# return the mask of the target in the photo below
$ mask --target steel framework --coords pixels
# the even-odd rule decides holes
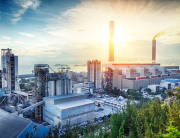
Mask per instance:
[[[49,67],[49,65],[47,64],[35,64],[34,67],[35,83],[35,89],[34,98],[35,104],[43,100],[43,97],[47,97],[49,96],[48,89],[45,87],[48,87],[47,83],[48,83]],[[41,116],[43,112],[42,107],[43,106],[39,106],[35,108],[35,120],[36,122],[41,121],[43,120],[43,116]]]

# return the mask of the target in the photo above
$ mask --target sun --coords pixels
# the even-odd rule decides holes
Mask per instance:
[[[128,41],[128,39],[127,35],[128,35],[125,30],[124,30],[118,26],[115,26],[114,29],[114,45]],[[109,26],[101,28],[101,30],[99,30],[99,38],[97,38],[101,41],[99,42],[106,43],[108,44],[109,42]]]

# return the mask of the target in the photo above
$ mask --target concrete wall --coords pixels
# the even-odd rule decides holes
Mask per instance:
[[[122,76],[118,74],[118,70],[113,70],[113,87],[116,87],[117,89],[121,89],[121,85],[122,81],[121,80]]]
[[[94,121],[95,117],[95,113],[94,112],[90,112],[88,113],[81,114],[77,116],[72,116],[68,118],[64,119],[60,119],[60,121],[59,119],[55,119],[54,122],[55,125],[58,124],[59,121],[61,122],[62,126],[63,129],[69,121],[71,126],[72,125],[83,123],[88,121],[92,122],[90,121]]]
[[[132,80],[124,79],[122,77],[122,89],[127,89],[125,88],[132,89],[134,88],[134,84]]]

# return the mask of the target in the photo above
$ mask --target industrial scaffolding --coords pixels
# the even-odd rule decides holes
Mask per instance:
[[[35,104],[43,100],[43,97],[48,97],[49,95],[48,90],[47,86],[48,88],[48,81],[49,69],[49,65],[47,64],[35,64],[34,66],[35,82],[35,87],[34,98]],[[39,121],[43,120],[42,112],[43,113],[42,105],[35,108],[35,120],[36,122]]]

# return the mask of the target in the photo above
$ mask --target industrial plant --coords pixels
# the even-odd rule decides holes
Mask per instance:
[[[169,89],[173,89],[177,86],[180,86],[180,71],[179,66],[161,66],[160,63],[156,63],[156,39],[152,40],[152,63],[115,63],[114,56],[114,21],[110,21],[109,28],[109,56],[108,63],[101,66],[101,61],[95,60],[87,61],[87,72],[81,72],[79,73],[71,71],[69,65],[61,66],[58,71],[54,71],[54,69],[47,64],[34,64],[34,73],[26,75],[18,75],[18,57],[13,54],[12,49],[1,49],[1,72],[0,107],[0,117],[3,118],[7,116],[12,119],[19,120],[16,122],[22,125],[13,137],[24,137],[27,132],[33,130],[34,135],[39,130],[43,130],[43,133],[47,133],[48,128],[53,128],[59,124],[61,129],[65,129],[68,122],[70,126],[81,125],[86,122],[87,123],[99,120],[99,124],[104,116],[110,117],[112,112],[117,111],[121,111],[126,108],[126,103],[127,99],[125,99],[121,96],[114,98],[116,96],[105,95],[105,90],[108,86],[109,89],[116,89],[120,91],[126,92],[130,89],[138,89],[141,87],[144,91],[148,88],[155,93],[164,88]],[[20,86],[20,79],[30,77],[34,78],[32,90],[23,91]],[[0,119],[0,128],[2,122],[6,123],[9,120]],[[104,106],[106,109],[100,113],[98,111],[103,109],[98,108]],[[6,133],[3,133],[3,137],[10,135]],[[7,130],[10,126],[10,121],[7,126]],[[15,129],[15,125],[13,123],[13,130]]]
[[[116,88],[122,90],[133,89],[137,89],[141,87],[148,87],[149,85],[160,84],[162,80],[167,79],[180,79],[180,71],[179,66],[161,66],[160,63],[156,63],[156,41],[155,37],[153,38],[152,43],[152,63],[117,63],[113,62],[114,60],[114,43],[113,39],[114,33],[114,22],[110,20],[109,35],[109,63],[101,65],[103,69],[102,74],[102,87],[105,88],[105,87]]]

